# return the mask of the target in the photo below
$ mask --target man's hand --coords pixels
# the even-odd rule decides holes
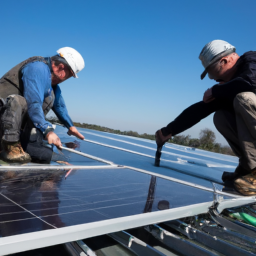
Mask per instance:
[[[62,145],[60,140],[58,136],[52,131],[48,132],[45,138],[47,139],[49,144],[53,144],[59,148],[61,148]]]
[[[206,90],[203,97],[203,102],[208,103],[214,100],[215,99],[212,95],[212,88],[210,88]]]
[[[75,126],[71,126],[73,127],[70,127],[67,133],[69,135],[73,135],[82,140],[84,139],[84,136],[80,133],[78,131]]]

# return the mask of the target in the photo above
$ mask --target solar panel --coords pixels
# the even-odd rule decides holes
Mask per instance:
[[[144,145],[141,145],[141,141],[135,140],[132,142],[138,146],[120,142],[112,139],[120,139],[116,135],[103,133],[99,134],[99,132],[83,129],[80,128],[80,132],[84,134],[85,138],[95,143],[85,142],[81,143],[80,148],[81,152],[87,152],[93,155],[96,155],[102,158],[110,160],[118,164],[131,166],[144,169],[161,174],[196,183],[205,186],[212,187],[212,184],[206,180],[222,183],[221,178],[223,171],[234,171],[237,165],[237,158],[227,156],[227,160],[222,163],[224,161],[217,159],[223,157],[221,154],[215,154],[211,161],[202,159],[197,155],[195,158],[194,151],[183,150],[182,154],[187,154],[187,157],[182,157],[181,155],[173,154],[171,149],[166,146],[163,148],[161,162],[161,168],[154,167],[154,162],[156,146],[154,142],[144,140]],[[123,136],[120,140],[125,141],[131,138]],[[62,134],[66,140],[66,134],[60,132],[60,138],[63,139]],[[63,127],[58,127],[56,132],[63,131]],[[164,153],[166,151],[174,155],[168,155]],[[140,147],[142,146],[145,146],[149,148]],[[194,177],[200,177],[198,179]]]
[[[7,236],[48,229],[55,227],[57,228],[83,224],[93,222],[145,213],[145,207],[147,203],[152,203],[151,212],[159,211],[158,203],[164,200],[169,202],[169,208],[175,208],[184,206],[212,201],[213,199],[213,193],[204,191],[191,187],[157,177],[154,186],[154,196],[147,201],[152,176],[147,174],[138,172],[127,168],[114,168],[112,169],[87,169],[73,170],[66,180],[65,177],[65,172],[48,170],[38,171],[36,175],[34,171],[18,172],[17,177],[12,173],[12,179],[6,178],[6,181],[1,182],[0,207],[0,217],[1,236]]]
[[[76,142],[74,137],[67,136],[65,128],[58,126],[56,132],[63,143],[73,142],[79,147],[75,148],[79,155],[64,148],[58,155],[63,162],[68,162],[71,166],[54,163],[47,165],[0,166],[0,237],[0,246],[9,253],[16,251],[10,245],[22,246],[22,250],[62,243],[79,239],[165,221],[207,212],[209,207],[213,205],[217,195],[222,196],[224,201],[220,205],[221,209],[225,208],[226,201],[231,205],[242,204],[242,200],[234,202],[232,199],[240,196],[222,192],[221,177],[223,170],[233,171],[237,163],[237,159],[233,157],[224,158],[219,154],[206,153],[199,150],[193,150],[170,144],[164,148],[160,168],[154,167],[154,157],[156,146],[152,141],[133,138],[83,129],[78,130],[84,134],[87,141]],[[243,203],[254,202],[252,198]],[[72,143],[65,146],[72,147]]]

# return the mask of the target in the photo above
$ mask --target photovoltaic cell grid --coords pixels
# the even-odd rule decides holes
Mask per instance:
[[[89,141],[94,142],[84,142],[80,144],[79,150],[112,161],[117,164],[135,167],[183,180],[191,182],[212,188],[211,181],[222,183],[221,177],[224,171],[233,172],[238,164],[238,159],[236,157],[198,150],[197,149],[193,150],[190,148],[172,144],[167,144],[163,147],[160,168],[154,166],[154,161],[156,149],[156,145],[154,141],[140,139],[132,137],[106,133],[79,128],[79,130],[85,137]],[[57,126],[57,131],[62,141],[67,139],[65,128]]]
[[[113,219],[128,216],[164,210],[160,205],[164,202],[168,202],[168,208],[173,209],[179,207],[213,201],[213,193],[140,172],[124,167],[114,167],[110,169],[73,169],[69,176],[65,178],[67,171],[61,168],[57,170],[37,169],[29,165],[27,170],[14,171],[7,168],[0,170],[0,233],[2,237],[70,226]],[[160,168],[154,167],[155,144],[150,141],[103,133],[84,129],[80,129],[88,141],[81,141],[79,146],[76,150],[111,161],[116,164],[130,166],[157,173],[162,174],[208,187],[212,189],[212,179],[219,181],[223,170],[233,171],[238,159],[231,157],[223,158],[222,154],[214,154],[211,159],[210,154],[202,152],[194,152],[185,148],[170,145],[164,148],[163,159]],[[107,164],[72,153],[63,150],[60,154],[61,159],[73,165],[96,166],[108,166]],[[63,127],[57,127],[56,132],[60,137],[63,143],[74,142],[74,137],[67,136],[66,131]]]
[[[23,176],[20,172],[17,178],[13,173],[11,178],[1,183],[0,208],[0,224],[1,236],[7,236],[49,229],[54,227],[58,228],[116,218],[151,212],[159,211],[159,202],[168,200],[170,208],[174,208],[194,204],[212,201],[214,195],[210,192],[200,190],[160,178],[156,178],[153,189],[151,185],[152,176],[125,168],[115,168],[117,169],[73,170],[72,174],[65,179],[65,172],[60,170],[55,172],[46,170],[43,172],[38,171],[38,177],[33,172],[26,171]],[[155,192],[148,199],[150,187]],[[152,207],[145,207],[149,204]]]

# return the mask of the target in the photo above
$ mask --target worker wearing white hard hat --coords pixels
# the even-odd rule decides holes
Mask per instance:
[[[0,90],[0,105],[5,109],[0,116],[2,125],[0,132],[0,137],[2,144],[0,158],[5,161],[10,162],[26,162],[30,161],[47,162],[51,160],[51,151],[49,154],[49,147],[45,148],[42,143],[43,139],[47,140],[49,144],[53,144],[60,148],[61,142],[59,138],[54,132],[53,125],[44,118],[51,108],[58,118],[68,129],[68,134],[76,136],[80,139],[84,139],[84,136],[75,127],[68,113],[61,91],[59,84],[71,77],[77,78],[77,73],[81,71],[84,67],[84,60],[80,53],[70,47],[62,47],[57,52],[58,54],[48,58],[38,56],[32,57],[20,63],[5,74],[0,80],[1,85]],[[28,117],[23,128],[22,136],[20,136],[21,125],[24,121],[27,112]],[[46,156],[43,160],[41,156]],[[13,115],[8,114],[13,112]]]
[[[224,182],[231,182],[239,193],[246,195],[256,195],[256,119],[256,51],[249,51],[240,56],[236,52],[236,48],[228,42],[221,40],[213,40],[204,46],[199,56],[204,68],[201,78],[202,80],[208,72],[208,77],[216,82],[214,86],[206,90],[203,96],[203,100],[190,106],[186,109],[170,123],[156,132],[156,141],[158,148],[155,163],[159,167],[162,146],[173,136],[178,134],[186,130],[199,122],[206,117],[215,112],[214,117],[214,123],[217,129],[226,139],[235,154],[239,159],[239,163],[234,173],[223,173],[222,178]]]
[[[70,47],[64,47],[57,50],[57,53],[66,60],[72,71],[75,78],[78,78],[77,73],[81,71],[84,67],[85,66],[83,56],[82,58],[81,54],[74,49]]]

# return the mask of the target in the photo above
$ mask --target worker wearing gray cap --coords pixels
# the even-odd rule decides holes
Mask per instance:
[[[215,112],[214,117],[214,123],[219,132],[225,137],[234,152],[239,158],[239,163],[234,173],[228,173],[224,172],[222,178],[225,183],[227,180],[232,181],[237,191],[244,195],[256,195],[256,98],[255,94],[256,90],[256,51],[248,51],[239,57],[234,46],[223,40],[214,40],[205,45],[200,54],[199,57],[205,69],[201,76],[201,80],[208,74],[209,78],[214,80],[218,83],[206,90],[203,96],[203,101],[194,104],[186,109],[173,121],[156,132],[156,142],[158,147],[162,147],[171,137],[182,132],[191,127],[210,114]]]

